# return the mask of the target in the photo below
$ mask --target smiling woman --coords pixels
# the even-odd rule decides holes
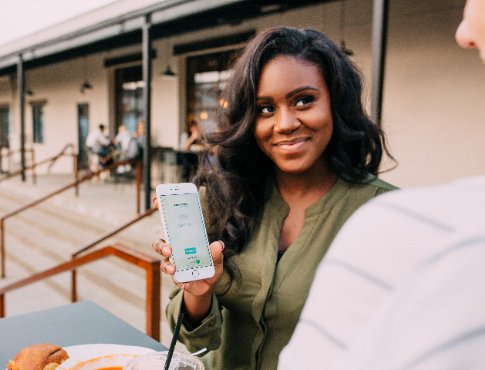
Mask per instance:
[[[255,139],[260,149],[276,165],[274,170],[278,173],[299,173],[310,172],[317,175],[331,172],[323,154],[331,138],[333,131],[333,124],[329,93],[320,70],[314,65],[293,57],[279,56],[267,63],[261,73],[257,95],[258,114],[255,126]]]
[[[181,329],[180,337],[190,351],[206,346],[211,352],[203,357],[207,369],[276,369],[279,353],[291,336],[306,298],[316,267],[325,254],[330,243],[346,219],[368,200],[395,187],[375,178],[385,148],[383,134],[369,119],[363,110],[361,98],[362,89],[359,73],[345,54],[323,34],[313,30],[281,27],[265,31],[250,42],[236,63],[222,96],[225,102],[217,129],[208,139],[213,157],[205,161],[197,177],[206,214],[209,238],[223,242],[210,244],[216,270],[213,278],[184,284],[183,291],[175,287],[167,311],[168,321],[174,324],[182,307],[186,309],[187,319]],[[166,258],[162,271],[172,276],[175,269],[168,259],[171,254],[170,246],[161,241],[154,246]]]

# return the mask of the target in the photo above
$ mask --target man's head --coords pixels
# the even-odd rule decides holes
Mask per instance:
[[[485,65],[485,0],[468,0],[465,7],[463,19],[456,32],[455,36],[458,43],[461,47],[468,48],[476,48],[479,50],[480,56]]]

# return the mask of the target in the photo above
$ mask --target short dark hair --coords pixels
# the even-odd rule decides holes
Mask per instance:
[[[260,150],[254,137],[254,127],[257,115],[257,90],[261,71],[266,64],[277,56],[291,56],[314,65],[321,70],[329,92],[333,122],[333,135],[324,153],[332,170],[340,177],[352,182],[366,182],[370,174],[377,174],[383,152],[387,150],[383,133],[379,127],[370,120],[364,110],[362,100],[362,83],[359,71],[344,52],[322,33],[315,30],[284,27],[276,27],[258,34],[247,46],[235,65],[221,97],[227,102],[221,112],[221,118],[217,131],[208,137],[208,142],[213,144],[219,166],[205,166],[199,173],[196,181],[207,186],[207,205],[209,212],[209,225],[211,238],[223,240],[233,253],[238,253],[247,240],[253,228],[255,220],[262,208],[265,200],[262,190],[273,165],[269,158]]]

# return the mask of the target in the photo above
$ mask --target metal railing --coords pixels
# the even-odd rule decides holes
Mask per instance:
[[[26,149],[25,152],[31,152],[31,160],[32,164],[24,167],[26,168],[16,170],[18,171],[9,172],[4,176],[0,178],[0,182],[22,175],[27,170],[31,170],[33,184],[36,184],[37,180],[36,168],[41,165],[49,163],[48,170],[52,167],[58,159],[64,156],[73,156],[73,168],[74,178],[77,179],[78,175],[77,159],[78,155],[75,151],[73,144],[66,144],[60,151],[59,153],[55,155],[35,163],[35,154],[33,149]],[[6,153],[9,158],[17,152],[20,152],[20,148],[19,150],[10,150]],[[2,160],[1,153],[0,155],[0,161]],[[66,153],[69,151],[70,149],[70,153]]]
[[[161,298],[161,290],[160,259],[148,255],[119,244],[113,244],[88,253],[82,256],[76,256],[70,261],[62,263],[54,267],[17,281],[0,288],[0,318],[6,316],[5,305],[5,294],[12,291],[29,285],[58,274],[74,270],[79,267],[109,256],[115,256],[146,271],[146,300],[145,304],[146,318],[146,333],[156,340],[160,340]],[[73,273],[71,284],[71,302],[77,301],[77,275]]]
[[[76,195],[78,195],[78,185],[96,176],[103,172],[119,166],[129,164],[129,162],[124,161],[122,162],[116,162],[105,168],[88,174],[67,185],[31,202],[12,211],[4,215],[0,219],[0,267],[1,269],[0,274],[1,278],[5,278],[6,274],[6,254],[5,231],[6,226],[5,221],[10,218],[39,204],[61,193],[74,187],[76,188]],[[136,201],[137,213],[140,214],[141,202],[140,196],[141,182],[141,163],[138,161],[135,168],[136,194]]]
[[[115,235],[143,219],[157,211],[157,208],[152,208],[148,210],[122,225],[108,232],[83,246],[71,255],[73,259],[74,258],[86,252],[94,247],[98,244]]]
[[[12,169],[12,157],[17,153],[21,153],[23,149],[12,149],[8,147],[0,147],[0,170],[7,176],[11,173]],[[30,153],[30,159],[31,163],[35,163],[35,153],[33,148],[25,148],[23,153]],[[3,158],[7,158],[7,168],[6,171],[3,167]],[[33,171],[32,177],[35,178],[34,171]],[[23,170],[18,173],[22,174]]]

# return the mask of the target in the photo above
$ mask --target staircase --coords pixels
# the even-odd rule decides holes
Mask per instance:
[[[34,207],[7,220],[5,224],[6,266],[7,277],[0,280],[0,286],[57,265],[70,259],[71,254],[84,245],[132,218],[136,215],[135,190],[133,185],[104,182],[94,180],[80,186],[79,197],[75,197],[74,190],[65,192],[52,199]],[[145,331],[145,276],[144,271],[116,258],[107,258],[78,269],[78,300],[92,300],[140,330]],[[70,303],[70,272],[56,276],[6,294],[6,310],[7,316],[25,313]],[[24,183],[17,178],[0,183],[0,215],[5,214],[72,181],[72,176],[64,175],[45,175],[37,177],[37,185],[32,185],[30,178]],[[104,242],[100,243],[99,247],[117,242],[151,255],[156,255],[151,248],[152,240],[161,234],[160,217],[156,213]],[[166,346],[170,345],[171,335],[164,314],[164,308],[168,301],[168,294],[172,286],[171,280],[162,275],[162,305],[161,342]]]

